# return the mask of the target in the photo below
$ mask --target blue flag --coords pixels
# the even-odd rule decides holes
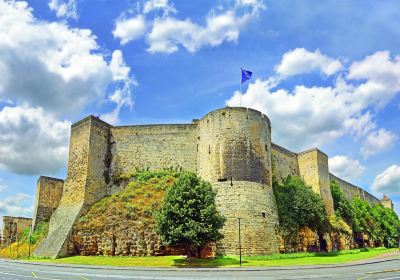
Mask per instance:
[[[252,74],[252,72],[247,70],[241,69],[242,78],[241,82],[242,84],[251,78]]]

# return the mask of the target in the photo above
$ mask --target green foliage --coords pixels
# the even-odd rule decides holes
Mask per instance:
[[[393,210],[386,208],[379,204],[372,206],[367,202],[363,201],[359,198],[355,198],[352,203],[355,213],[355,217],[353,227],[353,229],[356,233],[361,234],[365,233],[376,242],[389,247],[396,247],[400,231],[400,222],[397,215]]]
[[[371,238],[379,245],[384,245],[390,247],[396,247],[400,229],[400,222],[396,214],[392,209],[385,208],[380,204],[372,206],[367,202],[362,200],[358,197],[354,198],[351,202],[346,199],[343,192],[337,182],[333,181],[331,184],[331,190],[336,216],[343,218],[352,228],[355,236],[361,236],[366,233]]]
[[[156,230],[165,245],[173,246],[180,245],[186,246],[189,256],[193,253],[197,254],[197,249],[210,242],[214,242],[220,240],[223,236],[220,231],[224,224],[225,218],[218,213],[215,204],[215,194],[212,189],[211,184],[200,179],[196,174],[188,172],[182,172],[172,187],[166,192],[161,210],[156,213]]]
[[[297,239],[296,237],[300,229],[307,226],[313,230],[316,230],[322,232],[326,224],[327,218],[325,206],[320,196],[316,194],[298,177],[288,176],[284,182],[280,184],[275,180],[273,183],[273,189],[277,204],[279,219],[279,227],[286,243],[290,242],[294,245]]]
[[[348,225],[352,226],[354,221],[355,215],[353,207],[350,201],[347,200],[343,192],[336,181],[332,181],[330,184],[331,192],[334,204],[335,213],[337,217],[341,217]]]
[[[36,244],[46,237],[47,235],[49,226],[47,222],[42,222],[38,224],[35,229],[32,233],[31,238],[31,244]],[[21,243],[29,243],[29,241],[30,227],[28,227],[23,231],[21,239]]]

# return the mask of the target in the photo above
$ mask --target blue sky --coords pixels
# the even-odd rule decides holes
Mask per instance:
[[[399,135],[400,86],[399,1],[312,1],[222,0],[218,1],[126,0],[50,0],[12,1],[0,0],[0,214],[30,216],[33,209],[36,181],[39,175],[65,178],[70,124],[90,114],[97,115],[113,124],[129,124],[189,122],[219,107],[243,105],[263,111],[272,121],[273,141],[296,152],[316,146],[328,154],[331,171],[351,182],[358,184],[379,197],[385,192],[393,199],[400,214],[400,154]],[[246,83],[239,98],[240,67],[253,71],[253,78]]]

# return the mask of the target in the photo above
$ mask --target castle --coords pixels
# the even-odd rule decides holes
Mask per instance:
[[[90,116],[72,125],[71,130],[67,179],[63,180],[41,176],[38,182],[33,226],[41,221],[50,220],[49,234],[33,253],[37,256],[61,257],[68,254],[68,243],[74,223],[93,204],[109,194],[115,192],[115,178],[139,170],[157,170],[170,168],[195,172],[203,179],[210,182],[217,193],[216,202],[218,209],[227,219],[223,230],[224,238],[216,249],[222,254],[237,254],[238,241],[237,218],[242,219],[242,245],[244,254],[265,254],[278,252],[279,246],[277,233],[278,217],[275,199],[272,189],[272,178],[283,179],[290,175],[300,176],[324,201],[328,214],[334,214],[333,203],[330,188],[330,181],[336,180],[349,200],[356,196],[373,204],[381,203],[381,201],[362,189],[335,176],[329,172],[327,155],[317,149],[294,153],[271,142],[271,123],[267,116],[253,109],[238,107],[227,107],[213,111],[189,124],[112,126],[96,117]],[[382,204],[386,207],[393,207],[392,203],[386,196]]]

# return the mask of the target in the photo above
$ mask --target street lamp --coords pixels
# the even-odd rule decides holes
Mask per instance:
[[[239,241],[239,252],[240,262],[240,266],[242,266],[242,253],[241,238],[241,218],[238,218],[238,225]]]

